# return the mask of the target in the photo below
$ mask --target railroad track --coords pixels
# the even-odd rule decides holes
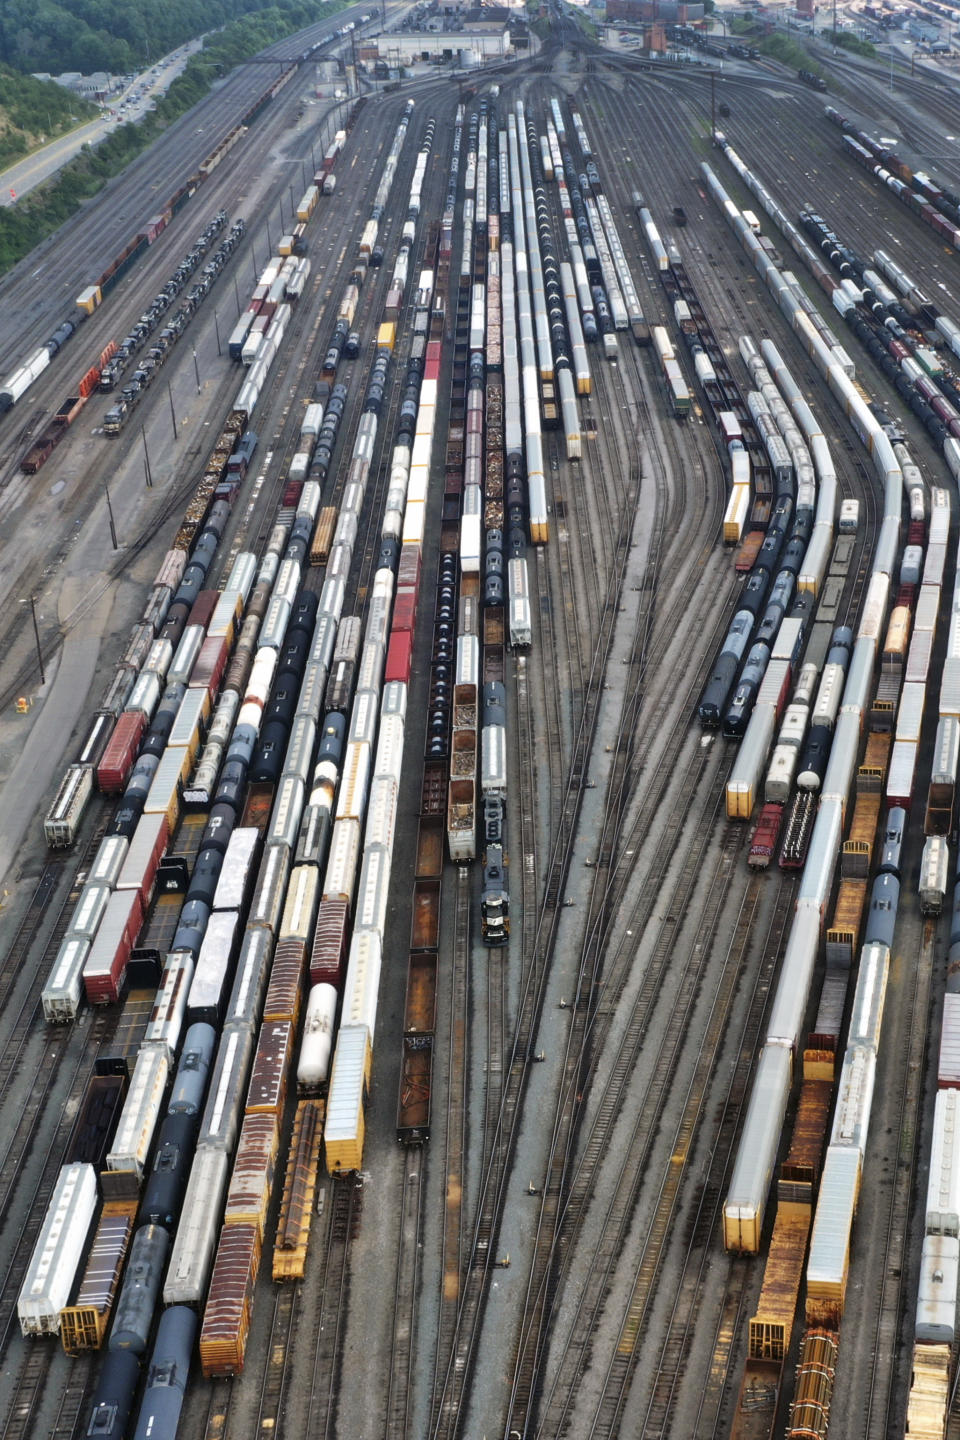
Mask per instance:
[[[792,915],[795,883],[784,882],[779,891],[773,915],[759,948],[762,956],[740,1032],[734,1071],[711,1153],[709,1178],[701,1188],[668,1329],[656,1360],[656,1373],[640,1434],[644,1437],[671,1436],[679,1387],[687,1369],[695,1328],[708,1287],[708,1270],[714,1258],[713,1245],[719,1229],[726,1186],[751,1086],[762,1022],[786,931]],[[733,998],[751,947],[763,881],[751,876],[714,1001],[714,1007],[678,1133],[685,1143],[674,1147],[674,1156],[687,1150],[687,1141],[699,1119],[718,1060],[724,1032],[730,1024]],[[709,1421],[714,1434],[726,1388],[730,1384],[734,1342],[752,1269],[747,1261],[729,1263],[709,1374],[701,1393],[701,1411],[712,1403],[716,1419]],[[623,1338],[617,1351],[621,1400],[605,1409],[621,1413],[633,1367],[624,1361],[635,1361],[643,1320],[637,1324],[630,1357],[623,1356]],[[632,1297],[628,1325],[638,1313],[639,1285]],[[644,1314],[648,1314],[652,1288],[643,1298]],[[615,1429],[599,1430],[597,1434],[616,1434]]]
[[[896,1161],[885,1214],[881,1218],[884,1236],[883,1263],[863,1290],[869,1302],[865,1319],[871,1334],[863,1434],[866,1440],[882,1440],[902,1429],[905,1416],[895,1412],[898,1384],[905,1374],[909,1382],[910,1345],[902,1346],[904,1298],[911,1196],[917,1169],[917,1138],[923,1087],[923,1067],[936,944],[936,920],[926,918],[912,983],[899,993],[906,1006],[907,1044],[905,1053],[897,1053],[897,1069],[902,1077],[894,1132]],[[851,1348],[841,1345],[839,1367]]]
[[[424,1192],[423,1173],[425,1154],[422,1147],[405,1149],[400,1211],[400,1229],[394,1293],[394,1317],[386,1407],[385,1435],[390,1440],[406,1440],[410,1433],[413,1371],[417,1329],[417,1297],[420,1268]]]
[[[276,1287],[262,1374],[254,1378],[255,1398],[248,1391],[249,1362],[245,1372],[245,1381],[218,1379],[209,1382],[203,1440],[232,1440],[249,1421],[239,1419],[241,1414],[249,1415],[251,1402],[256,1409],[256,1427],[250,1434],[280,1436],[286,1432],[295,1367],[302,1352],[309,1353],[310,1390],[296,1397],[296,1403],[307,1408],[302,1440],[315,1440],[335,1434],[335,1407],[349,1265],[350,1242],[356,1234],[362,1206],[361,1186],[353,1181],[333,1181],[327,1191],[326,1224],[316,1240],[320,1261],[316,1285],[308,1293],[302,1285],[283,1284]]]
[[[17,1299],[58,1177],[73,1124],[73,1113],[80,1100],[87,1080],[87,1054],[82,1050],[74,1062],[69,1081],[69,1114],[62,1111],[55,1135],[35,1182],[21,1181],[27,1190],[27,1217],[19,1231],[0,1280],[0,1355],[9,1361],[11,1342],[17,1332]],[[56,1350],[52,1344],[34,1341],[24,1345],[13,1396],[0,1437],[4,1440],[35,1440],[37,1412],[46,1397],[49,1372]],[[22,1145],[17,1157],[17,1167],[37,1138],[55,1081],[61,1081],[61,1061],[46,1066],[43,1087],[34,1087],[16,1134]],[[105,1038],[107,1018],[96,1021],[90,1040]],[[14,1181],[9,1184],[3,1203],[3,1213],[8,1213]],[[76,1409],[84,1402],[81,1395]]]
[[[487,1165],[482,1176],[480,1207],[456,1330],[454,1345],[436,1402],[432,1433],[437,1436],[457,1433],[461,1420],[460,1409],[478,1337],[488,1272],[492,1261],[505,1195],[505,1183],[515,1142],[527,1069],[531,1059],[542,1005],[563,885],[569,868],[580,805],[588,781],[587,764],[596,726],[606,662],[609,654],[624,575],[632,521],[621,526],[584,705],[577,732],[570,773],[565,785],[560,824],[553,846],[536,937],[534,957],[524,977],[519,1016],[504,1087],[500,1125],[503,1132],[496,1166]]]
[[[459,1319],[463,1270],[467,1097],[467,1059],[469,983],[471,936],[470,873],[467,866],[458,866],[456,874],[454,937],[450,978],[451,1005],[448,1050],[448,1080],[444,1156],[445,1198],[441,1263],[441,1284],[433,1391],[437,1395],[446,1368],[449,1364]]]

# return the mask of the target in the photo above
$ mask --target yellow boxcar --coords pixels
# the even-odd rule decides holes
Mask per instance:
[[[101,304],[102,294],[99,286],[92,285],[85,288],[76,299],[76,305],[87,314],[91,314]]]
[[[377,348],[386,348],[392,351],[394,347],[396,328],[395,323],[390,321],[385,321],[379,326],[377,338]]]

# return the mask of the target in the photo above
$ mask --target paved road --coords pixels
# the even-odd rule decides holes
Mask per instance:
[[[202,46],[202,39],[197,39],[160,62],[158,72],[148,85],[140,75],[124,90],[111,99],[101,116],[50,142],[0,173],[0,206],[12,206],[31,190],[49,178],[78,154],[85,144],[98,144],[115,128],[121,113],[124,119],[136,120],[141,118],[150,104],[165,93],[172,81],[183,70],[190,55]],[[139,89],[143,89],[143,95],[122,113],[119,106]]]

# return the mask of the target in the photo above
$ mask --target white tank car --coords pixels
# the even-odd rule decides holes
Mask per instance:
[[[328,1077],[338,996],[335,988],[328,984],[318,984],[310,988],[297,1071],[298,1088],[303,1092],[312,1093],[324,1088]]]

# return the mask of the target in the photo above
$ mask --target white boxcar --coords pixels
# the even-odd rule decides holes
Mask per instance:
[[[484,797],[505,798],[507,784],[506,761],[506,732],[503,725],[484,725],[481,732],[481,793]]]
[[[292,938],[312,941],[319,897],[319,875],[315,865],[306,864],[294,867],[290,879],[279,929],[279,938]]]
[[[358,885],[354,924],[357,930],[374,930],[383,938],[386,921],[387,902],[391,869],[391,853],[384,845],[371,845],[364,851]]]
[[[928,1235],[960,1236],[960,1091],[953,1089],[942,1089],[937,1092],[926,1206],[925,1229]]]
[[[378,995],[382,958],[382,937],[378,931],[355,929],[351,941],[343,997],[341,1026],[364,1025],[368,1031],[372,1045],[374,1040]]]
[[[226,1006],[228,989],[237,943],[239,917],[235,911],[220,911],[211,913],[200,949],[187,1001],[188,1023],[206,1022],[217,1029]]]
[[[265,928],[246,931],[242,942],[235,976],[224,1019],[224,1030],[231,1026],[246,1027],[253,1034],[259,1022],[269,977],[274,941],[271,932]]]
[[[241,1113],[252,1061],[254,1046],[253,1035],[248,1028],[233,1027],[222,1032],[201,1121],[199,1147],[218,1148],[229,1154],[235,1147]]]
[[[106,1158],[106,1169],[114,1171],[136,1171],[138,1180],[142,1180],[147,1158],[163,1106],[169,1069],[166,1053],[160,1048],[140,1049],[111,1149]]]
[[[724,1205],[724,1246],[729,1251],[759,1252],[764,1213],[789,1095],[792,1066],[791,1052],[787,1046],[767,1044],[761,1051],[736,1162]]]
[[[184,630],[167,674],[167,684],[176,682],[187,684],[189,680],[201,647],[207,634],[201,625],[187,625]]]
[[[916,1340],[921,1343],[952,1345],[955,1337],[958,1282],[960,1270],[960,1241],[954,1236],[928,1235],[924,1239],[923,1244],[915,1329]]]
[[[156,867],[153,859],[161,836],[169,827],[166,814],[143,814],[138,822],[130,842],[126,857],[116,881],[116,889],[121,890],[135,890],[141,893],[146,906],[153,891],[153,880],[148,884],[144,884],[148,869]]]
[[[209,711],[209,693],[204,687],[188,688],[182,699],[168,738],[168,745],[172,747],[185,746],[194,754],[198,745]]]
[[[27,1270],[18,1298],[17,1311],[23,1335],[56,1335],[59,1331],[61,1310],[68,1304],[78,1269],[84,1256],[87,1238],[98,1203],[96,1172],[92,1164],[72,1164],[61,1167]]]
[[[351,819],[359,822],[365,811],[368,783],[371,766],[371,746],[369,741],[349,741],[345,748],[340,784],[337,797],[335,816],[336,820]]]
[[[194,971],[193,956],[188,952],[174,952],[168,956],[142,1043],[143,1047],[155,1046],[163,1049],[172,1070],[178,1049],[188,995]]]
[[[830,1146],[827,1151],[814,1220],[807,1269],[807,1291],[806,1316],[808,1324],[821,1323],[830,1318],[836,1324],[840,1320],[849,1262],[850,1239],[859,1191],[860,1157],[857,1150],[840,1146]]]
[[[114,888],[126,855],[129,842],[127,838],[120,836],[106,836],[101,843],[86,878],[86,883],[105,885]]]
[[[90,948],[90,941],[83,938],[67,936],[61,944],[41,996],[45,1020],[49,1023],[68,1023],[77,1016],[83,991],[82,976],[84,964]]]
[[[532,630],[527,561],[523,558],[516,558],[508,560],[508,642],[512,648],[527,648],[532,642]]]
[[[351,905],[355,888],[360,854],[360,835],[359,820],[348,818],[334,822],[321,899],[343,898]]]
[[[404,745],[404,717],[397,713],[387,713],[385,709],[381,719],[374,764],[374,777],[392,777],[399,785]]]
[[[328,1172],[334,1175],[359,1170],[362,1163],[365,1121],[364,1106],[369,1080],[371,1057],[370,1036],[365,1026],[346,1024],[341,1026],[338,1036],[330,1084],[324,1132],[325,1150]]]
[[[214,896],[214,910],[240,910],[243,906],[253,881],[252,873],[259,845],[259,831],[253,827],[239,827],[231,833]]]
[[[267,843],[282,843],[293,849],[295,846],[304,802],[305,788],[303,780],[296,776],[286,776],[281,779],[272,811],[267,836]]]
[[[286,844],[271,844],[265,848],[260,864],[256,886],[248,917],[248,926],[255,927],[263,926],[275,933],[278,926],[291,865],[291,850]]]
[[[876,1050],[863,1046],[847,1045],[837,1086],[837,1100],[830,1140],[830,1146],[840,1146],[856,1150],[862,1158],[866,1150],[876,1073]]]
[[[220,1216],[226,1185],[229,1160],[226,1151],[201,1144],[197,1148],[192,1165],[163,1288],[164,1305],[200,1305],[205,1297],[217,1237],[220,1230]]]
[[[110,898],[111,890],[109,885],[89,882],[84,888],[74,908],[67,931],[68,937],[93,940]]]
[[[789,799],[799,754],[798,748],[794,744],[785,743],[775,746],[766,775],[764,789],[764,801],[785,804]]]
[[[927,836],[922,853],[919,887],[920,904],[922,913],[926,915],[939,915],[942,910],[948,882],[949,850],[947,839],[942,836]]]
[[[890,952],[887,946],[878,942],[871,942],[862,947],[847,1039],[847,1046],[863,1046],[878,1049],[889,972]]]
[[[397,812],[398,794],[398,785],[393,776],[378,776],[371,783],[364,842],[364,846],[379,845],[384,846],[391,854],[393,847]]]
[[[925,703],[925,685],[914,683],[903,683],[896,723],[895,740],[919,742]]]

